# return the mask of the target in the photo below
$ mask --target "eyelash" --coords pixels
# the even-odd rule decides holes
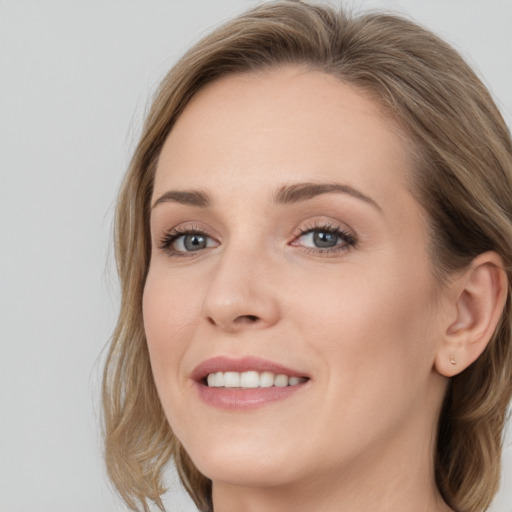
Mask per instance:
[[[304,251],[308,254],[317,254],[324,255],[333,253],[338,254],[346,251],[356,246],[357,242],[355,235],[343,229],[339,226],[326,223],[321,223],[301,228],[295,238],[294,242],[304,236],[314,232],[334,235],[340,239],[343,243],[341,246],[337,245],[333,247],[326,248],[304,247]]]
[[[344,252],[357,245],[357,238],[351,233],[338,226],[327,223],[323,223],[304,227],[298,230],[291,245],[298,246],[295,241],[306,235],[316,232],[334,235],[344,242],[343,245],[326,248],[303,247],[304,251],[308,254],[328,254]],[[209,235],[196,226],[188,226],[183,228],[174,228],[164,234],[159,244],[159,249],[174,257],[188,257],[193,256],[195,251],[178,251],[171,246],[181,237],[188,235],[196,235],[211,238]],[[201,253],[201,250],[196,251]]]
[[[203,236],[207,238],[211,238],[207,234],[200,230],[200,228],[196,226],[187,226],[182,228],[180,227],[172,229],[164,234],[159,244],[159,248],[171,256],[176,257],[185,257],[193,255],[194,251],[190,251],[190,253],[178,251],[172,247],[172,246],[176,240],[183,236],[190,235],[194,235]]]

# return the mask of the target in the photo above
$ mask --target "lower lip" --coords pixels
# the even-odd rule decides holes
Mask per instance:
[[[270,403],[286,399],[303,389],[309,381],[294,386],[259,388],[253,388],[249,389],[239,388],[208,387],[202,383],[196,383],[196,388],[201,399],[207,404],[221,409],[230,410],[245,410],[258,408]]]

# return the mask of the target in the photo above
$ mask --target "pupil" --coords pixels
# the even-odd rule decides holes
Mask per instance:
[[[204,248],[206,245],[206,240],[204,236],[195,234],[196,235],[186,235],[184,239],[184,245],[187,251],[195,251]]]
[[[323,248],[328,247],[332,247],[336,245],[338,236],[336,234],[327,232],[315,232],[314,235],[314,242],[317,247],[321,247]]]

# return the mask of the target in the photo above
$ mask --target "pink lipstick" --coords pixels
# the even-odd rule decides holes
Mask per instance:
[[[274,362],[251,356],[238,359],[223,356],[207,359],[194,369],[191,375],[200,398],[207,404],[223,409],[232,410],[240,410],[257,408],[269,403],[285,399],[304,389],[311,378],[305,373]]]

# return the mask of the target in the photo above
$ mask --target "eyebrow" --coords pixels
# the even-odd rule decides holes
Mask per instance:
[[[282,186],[272,197],[272,203],[281,205],[292,204],[308,200],[323,194],[332,193],[341,193],[349,195],[365,202],[376,208],[378,211],[382,212],[382,208],[371,198],[355,188],[346,184],[332,183],[321,183],[307,182]],[[155,201],[152,207],[153,208],[160,204],[168,202],[173,202],[181,204],[206,208],[212,206],[213,200],[209,194],[199,190],[172,190],[166,192]]]
[[[290,204],[299,202],[310,199],[323,194],[332,193],[341,193],[350,195],[371,205],[382,213],[382,208],[371,198],[355,188],[346,184],[332,183],[306,183],[300,183],[282,186],[273,197],[273,201],[277,204]]]
[[[205,208],[211,206],[213,202],[212,198],[204,192],[196,190],[172,190],[166,192],[155,201],[152,207],[153,208],[160,204],[168,202],[173,202],[186,205],[202,207]]]

